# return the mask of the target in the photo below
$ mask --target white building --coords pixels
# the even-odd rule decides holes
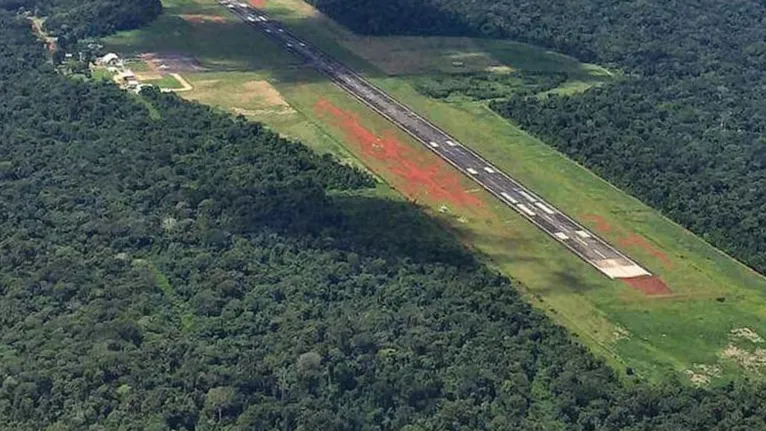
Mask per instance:
[[[99,59],[98,59],[97,63],[101,65],[110,66],[119,65],[120,61],[120,59],[118,55],[114,53],[109,53],[104,56]]]

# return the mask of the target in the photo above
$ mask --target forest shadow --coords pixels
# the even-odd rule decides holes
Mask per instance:
[[[533,253],[511,253],[508,247],[514,247],[522,250],[528,247],[539,247],[541,241],[551,241],[550,247],[561,247],[561,254],[570,253],[558,244],[554,244],[552,239],[544,238],[537,240],[533,238],[515,238],[511,244],[506,236],[499,234],[491,235],[483,234],[479,235],[469,228],[462,228],[444,225],[455,237],[468,244],[482,244],[482,250],[474,248],[470,251],[481,261],[495,265],[511,262],[515,265],[521,264],[528,265],[537,272],[547,273],[547,279],[551,281],[542,289],[536,288],[533,292],[544,295],[550,293],[560,293],[564,288],[573,293],[583,294],[601,288],[600,284],[591,282],[590,278],[585,278],[577,275],[581,269],[580,265],[589,265],[582,261],[564,261],[548,259]],[[530,224],[528,229],[538,229]],[[554,256],[558,253],[550,253]]]
[[[154,52],[194,57],[207,72],[253,72],[270,76],[273,80],[288,84],[306,84],[329,81],[329,77],[314,70],[311,65],[284,47],[269,35],[238,19],[224,19],[216,15],[191,14],[184,8],[166,7],[162,15],[145,29],[118,34],[106,39],[106,49],[125,55],[136,55],[147,52]],[[589,75],[583,65],[573,59],[525,45],[505,45],[508,41],[488,39],[478,39],[468,42],[464,38],[446,39],[389,39],[385,36],[416,36],[407,32],[394,32],[367,39],[369,33],[359,32],[357,28],[345,26],[354,33],[354,51],[340,40],[351,36],[341,31],[333,31],[324,15],[288,19],[283,23],[286,29],[316,46],[320,46],[323,51],[372,79],[397,75],[408,75],[408,64],[415,61],[417,74],[440,72],[447,68],[449,73],[464,73],[470,69],[451,69],[451,58],[458,60],[464,56],[476,56],[484,66],[512,64],[530,70],[565,71],[581,79]],[[393,73],[385,66],[386,62],[392,63],[403,62],[405,73]],[[467,33],[453,32],[424,32],[420,35],[453,37]],[[366,53],[363,58],[355,50]]]
[[[336,226],[339,232],[343,232],[343,238],[336,238],[332,248],[350,251],[371,257],[402,258],[421,264],[444,264],[458,267],[475,266],[478,262],[475,257],[453,234],[446,229],[442,222],[426,213],[424,209],[410,202],[377,197],[348,195],[332,197],[333,210],[341,214],[340,223]]]
[[[511,262],[515,265],[528,265],[538,271],[546,273],[549,288],[533,291],[543,295],[567,289],[573,293],[583,293],[603,287],[577,275],[580,271],[567,271],[573,264],[550,260],[530,254],[508,252],[508,247],[524,248],[530,246],[534,239],[519,239],[510,244],[507,238],[499,234],[488,237],[485,233],[480,235],[469,227],[464,228],[429,214],[425,209],[411,202],[383,198],[354,195],[331,196],[328,213],[300,212],[286,225],[275,219],[273,226],[279,226],[280,233],[291,238],[313,238],[312,246],[329,251],[345,251],[369,258],[380,258],[388,260],[403,260],[419,264],[435,264],[463,268],[474,268],[481,265],[497,268],[504,263]],[[481,244],[481,251],[469,244]]]
[[[329,77],[316,71],[310,64],[295,54],[290,52],[270,36],[241,21],[223,20],[210,20],[190,21],[175,13],[172,8],[168,8],[165,13],[144,29],[123,33],[104,39],[105,51],[114,52],[126,57],[137,56],[144,53],[153,53],[187,57],[195,60],[201,68],[193,72],[245,72],[263,74],[276,81],[288,84],[309,84],[329,81]],[[305,31],[310,31],[311,24],[306,24],[307,30],[299,21],[288,28],[300,34]],[[347,53],[329,53],[347,60],[352,57]],[[366,73],[375,71],[366,68]],[[360,66],[358,62],[351,66]]]

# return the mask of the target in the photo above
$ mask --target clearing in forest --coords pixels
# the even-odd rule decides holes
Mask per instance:
[[[757,334],[766,334],[766,280],[696,237],[495,114],[482,102],[433,100],[415,91],[410,73],[455,70],[462,54],[482,61],[476,67],[499,72],[539,68],[598,77],[604,70],[526,45],[455,38],[366,38],[355,36],[300,0],[268,0],[264,7],[300,35],[369,76],[374,83],[591,228],[646,266],[659,279],[633,280],[634,286],[605,278],[506,207],[449,167],[440,167],[429,151],[262,35],[237,20],[213,0],[163,0],[167,12],[147,28],[110,37],[105,45],[116,52],[181,53],[197,60],[205,70],[183,75],[195,88],[181,96],[246,115],[323,152],[331,152],[344,161],[365,167],[437,218],[489,264],[518,281],[517,285],[529,301],[578,335],[578,339],[620,371],[629,366],[641,377],[659,381],[672,371],[709,384],[743,373],[757,375],[762,351],[750,341],[729,335],[734,328],[748,328]],[[224,21],[189,22],[177,14],[219,15]],[[582,83],[570,82],[567,91],[586,88],[593,83],[584,79]],[[389,197],[395,195],[383,184],[371,194]],[[673,293],[666,294],[657,280]]]
[[[257,77],[250,74],[236,74],[207,73],[192,75],[191,80],[195,90],[184,96],[185,98],[207,104],[221,107],[249,118],[260,119],[274,115],[285,116],[291,116],[297,113],[282,96],[268,81],[261,79],[252,79]]]

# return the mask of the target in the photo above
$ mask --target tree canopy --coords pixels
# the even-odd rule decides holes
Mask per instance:
[[[375,185],[370,176],[277,135],[262,126],[150,89],[136,97],[106,83],[74,81],[54,72],[25,21],[0,10],[0,332],[0,428],[12,430],[116,429],[123,430],[479,430],[745,430],[766,429],[765,386],[746,382],[715,389],[693,389],[672,381],[658,388],[639,382],[626,384],[559,327],[522,300],[509,280],[483,267],[443,229],[410,204],[367,197],[355,191]]]

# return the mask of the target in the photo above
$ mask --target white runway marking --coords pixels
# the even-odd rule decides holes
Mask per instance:
[[[491,168],[489,167],[484,167],[484,170],[488,173],[492,174],[496,172]]]
[[[439,144],[435,142],[431,141],[430,143],[429,141],[429,145],[434,148],[438,148],[439,146]]]
[[[505,192],[500,192],[501,196],[513,204],[517,204],[519,202],[507,193]]]
[[[524,198],[533,203],[537,201],[536,200],[534,197],[522,190],[518,190],[519,194],[521,194]]]
[[[555,212],[545,205],[539,202],[538,201],[535,205],[546,213],[550,215],[551,215],[555,214]]]
[[[579,230],[575,232],[575,233],[582,238],[590,238],[591,236],[588,232],[581,230]]]
[[[447,145],[452,147],[457,146],[457,143],[454,142],[450,140],[447,140],[446,143]]]
[[[470,174],[475,175],[479,173],[474,169],[472,168],[468,168],[466,169]]]
[[[530,216],[535,216],[535,213],[529,209],[526,205],[522,204],[519,204],[518,207],[520,209],[525,213]]]
[[[570,238],[564,233],[562,232],[556,232],[554,235],[558,238],[562,240],[566,240]]]

